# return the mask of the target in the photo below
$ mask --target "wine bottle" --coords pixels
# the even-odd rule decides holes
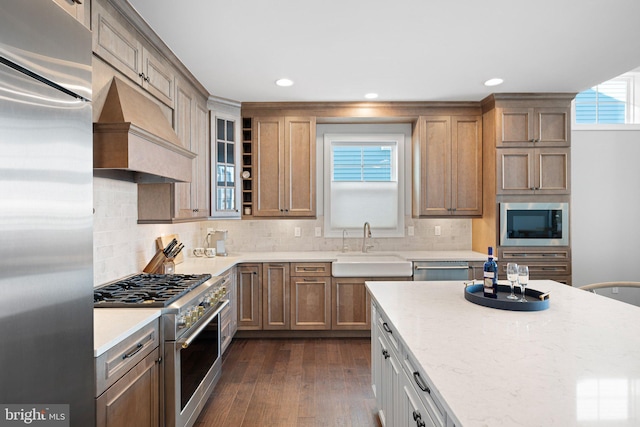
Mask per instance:
[[[488,260],[484,264],[483,270],[484,272],[483,276],[484,280],[483,285],[483,296],[491,298],[497,298],[498,290],[498,286],[497,282],[498,278],[498,267],[493,257],[493,248],[489,246],[488,251]]]

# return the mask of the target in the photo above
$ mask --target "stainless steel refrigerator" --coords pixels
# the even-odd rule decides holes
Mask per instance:
[[[91,33],[51,0],[0,1],[0,425],[6,425],[6,417],[20,416],[19,411],[43,410],[52,405],[68,406],[68,414],[56,412],[72,427],[94,426],[93,311],[92,160],[91,73]]]

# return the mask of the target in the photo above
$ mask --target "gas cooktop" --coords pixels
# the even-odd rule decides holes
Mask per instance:
[[[95,289],[94,294],[94,307],[101,307],[122,308],[139,306],[150,307],[165,307],[212,277],[210,274],[191,275],[187,274],[147,274],[143,273],[130,276]]]

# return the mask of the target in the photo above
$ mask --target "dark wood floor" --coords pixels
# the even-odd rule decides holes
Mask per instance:
[[[360,426],[373,427],[380,426],[375,409],[375,401],[371,387],[371,358],[369,338],[319,338],[315,339],[239,339],[232,342],[224,357],[221,378],[198,419],[193,427],[288,426]]]

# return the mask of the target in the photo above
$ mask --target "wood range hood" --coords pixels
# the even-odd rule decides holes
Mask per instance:
[[[124,178],[140,183],[179,182],[190,182],[192,178],[192,164],[196,154],[182,147],[181,142],[165,116],[157,105],[123,81],[114,77],[109,88],[104,105],[98,120],[93,126],[94,173],[110,176]]]

